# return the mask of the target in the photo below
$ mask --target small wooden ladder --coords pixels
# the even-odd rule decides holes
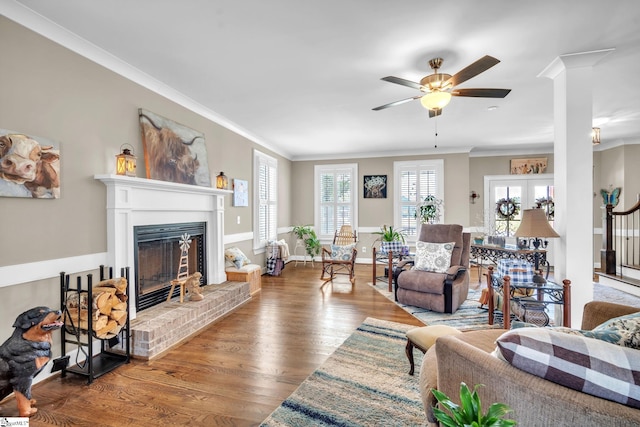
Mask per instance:
[[[171,287],[169,293],[167,297],[167,302],[170,301],[174,291],[176,285],[180,285],[180,303],[183,303],[184,299],[185,289],[185,283],[189,275],[189,266],[188,253],[189,245],[181,244],[181,255],[179,263],[177,278],[171,281]]]

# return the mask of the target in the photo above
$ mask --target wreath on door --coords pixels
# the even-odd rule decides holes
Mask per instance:
[[[519,201],[517,198],[501,198],[496,203],[496,214],[499,219],[504,220],[514,220],[519,213],[520,212]]]
[[[549,221],[554,221],[554,212],[555,208],[553,199],[550,197],[542,197],[537,199],[536,200],[536,204],[537,208],[543,209],[547,215]]]

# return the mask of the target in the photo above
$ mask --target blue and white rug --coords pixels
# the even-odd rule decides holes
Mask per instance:
[[[426,419],[419,391],[419,371],[423,353],[415,351],[416,373],[412,376],[408,375],[409,364],[405,354],[406,332],[414,326],[371,318],[367,318],[364,323],[260,425],[267,427],[302,426],[342,426],[346,427],[365,426],[422,426]]]
[[[383,284],[378,284],[373,287],[384,296],[427,325],[443,324],[454,327],[464,331],[484,329],[491,327],[500,327],[500,324],[488,325],[488,311],[486,306],[480,308],[479,298],[482,290],[476,290],[470,289],[466,300],[456,312],[452,314],[438,313],[423,308],[402,304],[395,301],[393,292],[388,292],[388,288]],[[593,283],[593,290],[594,300],[605,301],[638,307],[640,307],[640,298],[635,296],[599,283]],[[554,306],[549,304],[548,309],[548,315],[552,320],[554,317],[553,311]]]
[[[374,286],[375,289],[390,300],[421,321],[426,325],[433,325],[442,324],[454,327],[464,331],[491,328],[488,324],[488,311],[486,306],[481,307],[479,301],[481,291],[470,289],[466,300],[455,313],[451,314],[434,312],[423,308],[402,304],[395,301],[393,292],[388,292],[387,288],[383,285]],[[500,325],[495,325],[492,327],[497,327]]]

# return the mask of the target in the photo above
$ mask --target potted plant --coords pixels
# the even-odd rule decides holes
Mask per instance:
[[[427,195],[421,203],[417,205],[415,216],[419,220],[421,224],[430,224],[437,223],[440,219],[441,215],[441,211],[443,204],[443,200],[440,199],[433,195]]]
[[[477,390],[480,385],[476,385],[472,393],[463,381],[460,385],[460,399],[461,405],[452,402],[448,396],[435,389],[431,389],[431,391],[438,402],[448,413],[436,406],[433,409],[435,418],[444,426],[451,427],[461,427],[465,426],[480,427],[507,427],[516,425],[516,421],[502,418],[512,410],[507,405],[500,403],[493,403],[489,408],[486,414],[482,415],[482,408],[480,399]]]
[[[309,225],[294,226],[291,232],[295,235],[297,239],[303,241],[305,245],[306,252],[312,259],[316,256],[320,254],[322,246],[313,228]]]
[[[383,225],[378,232],[372,232],[380,236],[379,240],[383,242],[388,242],[399,241],[405,244],[405,235],[403,230],[399,230],[395,229],[391,226]]]

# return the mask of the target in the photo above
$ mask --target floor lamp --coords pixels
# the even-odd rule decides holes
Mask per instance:
[[[522,219],[519,227],[513,235],[518,238],[527,238],[529,247],[533,246],[534,250],[534,267],[536,271],[536,275],[538,275],[540,256],[539,252],[540,248],[545,249],[548,245],[548,239],[560,237],[551,226],[548,221],[544,209],[528,209],[523,211]],[[534,275],[534,282],[537,280]]]

